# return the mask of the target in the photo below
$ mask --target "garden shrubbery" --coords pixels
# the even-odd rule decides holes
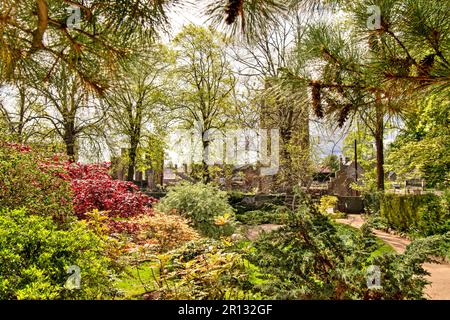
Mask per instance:
[[[137,186],[130,182],[113,179],[109,173],[109,163],[102,163],[100,164],[89,164],[85,165],[79,164],[70,164],[66,165],[68,176],[70,180],[73,196],[73,204],[75,212],[79,218],[84,218],[85,213],[95,209],[108,212],[111,217],[133,217],[148,212],[151,206],[156,200],[140,192]]]
[[[26,208],[28,213],[42,216],[51,217],[59,221],[64,221],[73,217],[73,210],[70,184],[65,178],[65,170],[59,166],[53,166],[53,158],[36,151],[32,152],[30,148],[25,146],[14,144],[0,143],[0,208],[7,208],[11,209],[20,208]]]
[[[29,214],[24,210],[1,210],[0,215],[0,299],[103,299],[115,295],[113,283],[113,262],[105,254],[105,240],[90,230],[85,222],[74,221],[62,228],[49,217],[45,217]],[[80,288],[71,290],[64,288],[69,275],[66,270],[72,265],[79,266],[81,273],[81,279]]]
[[[149,213],[151,206],[156,200],[138,191],[138,187],[132,183],[113,179],[108,171],[109,163],[91,164],[79,164],[71,163],[62,156],[49,156],[24,146],[11,144],[3,144],[0,148],[0,207],[13,208],[25,207],[30,214],[37,214],[45,216],[51,216],[60,220],[73,216],[73,212],[81,219],[85,219],[85,214],[95,209],[108,212],[111,217],[129,217]]]
[[[380,203],[384,193],[382,192],[364,192],[362,196],[364,207],[365,214],[376,215],[380,213]]]
[[[195,240],[200,238],[199,234],[194,229],[189,226],[189,221],[181,216],[164,214],[157,212],[152,216],[144,216],[139,218],[138,221],[141,226],[141,230],[137,237],[138,241],[154,245],[157,252],[165,252],[179,247],[189,241]]]
[[[287,222],[289,209],[284,206],[278,206],[274,205],[258,210],[247,211],[236,215],[236,219],[240,222],[244,224],[250,225],[273,224],[283,224]]]
[[[426,272],[422,267],[422,263],[432,261],[430,257],[439,254],[441,242],[450,240],[441,235],[414,241],[402,255],[396,254],[394,250],[375,237],[366,225],[360,230],[345,226],[335,225],[330,218],[318,212],[316,207],[310,201],[303,201],[297,211],[290,213],[285,226],[275,231],[265,234],[254,243],[246,241],[233,242],[203,239],[188,243],[182,247],[155,258],[154,267],[158,269],[155,289],[161,299],[419,299],[423,298],[423,290],[427,282],[425,278]],[[367,283],[370,268],[379,267],[380,273],[381,287],[370,288]]]
[[[231,235],[234,231],[234,211],[227,200],[227,193],[211,185],[207,185],[199,183],[195,184],[188,184],[186,183],[177,185],[171,188],[165,197],[157,204],[156,209],[164,213],[173,214],[175,213],[187,218],[191,221],[193,227],[199,231],[202,235],[217,238],[221,236]]]
[[[325,195],[320,198],[320,202],[318,205],[318,209],[322,214],[327,215],[333,218],[343,218],[346,216],[345,213],[343,213],[337,210],[337,205],[339,200],[338,197],[330,195]]]
[[[335,199],[323,199],[322,206],[318,207],[302,195],[298,195],[302,200],[295,212],[282,205],[259,203],[257,208],[240,212],[235,217],[235,211],[228,201],[227,193],[210,184],[182,184],[172,187],[160,203],[142,193],[132,183],[111,179],[108,164],[76,164],[66,161],[64,157],[48,155],[20,145],[2,144],[0,148],[0,218],[0,299],[103,299],[117,296],[114,277],[124,269],[124,261],[139,266],[142,261],[153,261],[151,272],[154,271],[156,290],[160,297],[169,299],[422,299],[426,273],[421,264],[440,254],[449,235],[433,236],[413,242],[402,255],[393,254],[372,234],[367,226],[359,230],[337,227],[323,211],[332,206]],[[449,231],[449,193],[442,198],[431,195],[401,197],[388,195],[376,198],[374,209],[380,201],[381,215],[393,227],[415,231],[425,236]],[[235,232],[235,218],[246,224],[276,223],[285,225],[276,231],[265,233],[253,244],[238,237],[226,238]],[[74,265],[81,268],[81,289],[70,289],[65,286],[68,277],[67,268]],[[367,269],[374,265],[380,267],[382,288],[373,289],[367,288]],[[236,194],[234,204],[239,203],[241,197]]]
[[[191,242],[167,256],[159,257],[158,264],[161,267],[160,272],[161,277],[157,280],[158,288],[162,299],[213,300],[236,299],[261,299],[261,295],[252,291],[255,279],[255,268],[246,260],[242,254],[230,247],[230,245],[219,241],[203,239],[195,242]]]
[[[111,297],[115,294],[113,274],[122,270],[121,259],[125,248],[123,240],[128,238],[118,237],[119,241],[107,236],[119,233],[130,235],[140,233],[144,225],[140,219],[150,216],[153,212],[150,207],[155,200],[138,191],[132,183],[112,179],[108,172],[109,164],[98,164],[82,165],[69,162],[66,157],[41,151],[22,145],[4,143],[0,144],[0,210],[0,264],[0,299],[93,299]],[[70,265],[77,265],[81,270],[81,289],[71,290],[64,288],[65,281],[68,277],[66,268]]]

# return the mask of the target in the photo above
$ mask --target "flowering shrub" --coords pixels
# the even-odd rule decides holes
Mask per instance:
[[[143,227],[143,225],[135,218],[137,217],[133,217],[129,218],[120,220],[114,219],[109,219],[107,224],[109,229],[110,233],[125,233],[133,237],[134,239],[140,233]]]
[[[31,152],[31,147],[26,145],[15,143],[4,142],[3,147],[7,147],[15,150],[21,153],[27,153]]]
[[[111,217],[130,217],[139,215],[149,211],[152,203],[156,200],[138,191],[138,187],[130,182],[113,179],[108,172],[109,168],[109,163],[104,163],[100,164],[72,164],[67,166],[67,174],[71,182],[71,186],[73,194],[73,204],[75,212],[79,218],[85,218],[85,213],[97,209],[103,211],[108,211]]]
[[[122,217],[133,216],[143,213],[152,202],[150,198],[140,193],[134,193],[128,184],[121,181],[109,180],[90,180],[73,180],[71,183],[72,190],[74,195],[73,202],[75,213],[80,217],[84,217],[84,214],[94,209],[109,211],[110,216],[118,216]]]
[[[58,216],[62,221],[64,216],[71,215],[74,210],[78,218],[84,219],[86,213],[96,209],[103,211],[107,211],[110,217],[131,217],[151,212],[151,206],[156,200],[140,192],[137,186],[130,182],[114,180],[108,172],[110,163],[90,164],[75,164],[68,161],[61,155],[45,156],[27,146],[16,144],[3,143],[0,147],[0,205],[11,209],[25,206],[30,214],[37,214],[49,216]],[[136,229],[131,222],[112,222],[113,229]]]
[[[79,164],[81,163],[75,164],[71,164],[66,162],[65,164],[67,169],[68,177],[73,180],[90,180],[94,179],[105,180],[110,180],[112,179],[108,171],[110,167],[110,163],[106,162],[102,163],[97,163],[85,165]]]

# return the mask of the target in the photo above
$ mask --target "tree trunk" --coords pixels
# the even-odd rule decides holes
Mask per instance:
[[[17,129],[17,139],[19,143],[24,143],[24,139],[23,134],[25,124],[24,123],[25,119],[25,115],[26,93],[24,88],[23,87],[19,87],[19,92],[20,100],[19,105],[20,103],[19,110],[19,121]]]
[[[384,157],[383,142],[383,138],[381,134],[377,133],[376,142],[376,156],[377,178],[377,188],[380,192],[384,190]]]
[[[66,148],[66,153],[69,158],[69,161],[74,162],[77,160],[76,157],[76,152],[75,148],[76,142],[76,135],[75,130],[73,125],[69,123],[65,128],[64,137],[64,141]]]
[[[130,144],[129,155],[129,161],[127,175],[127,181],[133,181],[134,179],[135,170],[137,153],[137,149],[138,143],[133,139],[132,139]]]
[[[211,182],[211,177],[209,171],[209,166],[206,160],[209,156],[209,149],[210,141],[206,140],[202,140],[203,155],[202,160],[202,180],[204,183],[208,183]]]
[[[384,137],[384,123],[382,114],[377,109],[377,124],[375,132],[376,156],[377,180],[377,191],[384,191],[384,147],[383,139]]]

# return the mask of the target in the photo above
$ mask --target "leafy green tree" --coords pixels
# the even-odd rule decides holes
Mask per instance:
[[[237,41],[233,48],[234,58],[237,62],[239,76],[248,78],[254,84],[251,89],[255,92],[255,98],[248,103],[255,105],[253,113],[259,118],[259,127],[265,129],[279,129],[280,137],[280,167],[275,180],[274,187],[279,190],[288,191],[294,184],[309,185],[311,178],[310,146],[309,131],[309,108],[305,101],[307,101],[307,92],[306,88],[284,81],[284,75],[288,72],[293,75],[298,75],[302,66],[298,62],[294,48],[302,39],[305,33],[300,24],[305,22],[298,11],[293,10],[283,23],[268,27],[254,35],[251,42]],[[252,129],[256,125],[252,124]]]
[[[135,169],[138,164],[144,170],[142,161],[147,154],[147,162],[153,159],[154,165],[161,162],[164,153],[154,154],[151,149],[155,147],[155,138],[161,145],[163,129],[168,121],[163,121],[163,117],[167,115],[167,110],[173,99],[170,94],[170,75],[174,60],[174,53],[162,45],[158,45],[144,51],[140,54],[133,57],[130,61],[123,65],[118,77],[114,82],[114,89],[108,92],[106,99],[109,106],[108,111],[110,123],[110,131],[115,135],[124,137],[128,146],[128,161],[127,180],[132,181],[135,173]],[[160,150],[160,147],[153,150]],[[161,169],[154,167],[153,169]]]
[[[417,110],[410,113],[405,117],[405,126],[389,149],[388,158],[388,167],[395,172],[401,177],[406,178],[412,178],[423,177],[426,181],[428,186],[432,187],[445,188],[450,182],[450,118],[449,100],[448,97],[442,97],[439,95],[433,95],[423,101],[419,101]]]
[[[299,79],[311,88],[312,107],[316,116],[320,118],[327,116],[333,118],[341,128],[350,116],[355,114],[364,121],[364,125],[369,129],[374,138],[377,156],[377,183],[379,191],[384,189],[384,162],[383,141],[386,116],[398,108],[392,90],[387,93],[386,89],[381,86],[381,80],[370,76],[371,72],[369,67],[372,54],[369,50],[360,49],[358,41],[353,38],[347,39],[343,30],[330,25],[319,23],[310,28],[306,40],[300,44],[299,50],[306,59],[305,63],[310,64],[319,59],[320,64],[315,64],[314,73],[322,74],[319,79],[315,79],[313,74],[309,74],[309,80]]]
[[[202,174],[204,182],[210,180],[208,165],[206,159],[211,140],[207,137],[208,133],[226,128],[232,118],[233,113],[233,92],[235,88],[236,78],[227,57],[225,46],[226,42],[224,36],[212,30],[193,25],[188,25],[174,38],[174,46],[177,53],[176,71],[176,98],[174,116],[184,128],[197,129],[202,139]]]
[[[376,160],[377,162],[375,147],[374,149],[375,142],[374,138],[370,131],[356,116],[353,123],[352,122],[351,130],[346,136],[343,141],[342,153],[347,159],[355,159],[355,140],[357,145],[357,158],[358,164],[365,170],[361,177],[357,177],[360,183],[358,187],[369,192],[377,191],[377,173]]]
[[[448,90],[446,79],[448,51],[446,37],[448,26],[440,23],[446,14],[443,3],[436,1],[381,0],[370,1],[342,2],[341,8],[347,15],[341,25],[319,22],[312,25],[305,40],[299,44],[299,55],[305,64],[315,71],[300,77],[288,75],[310,87],[313,108],[316,116],[330,115],[335,116],[336,121],[341,127],[351,115],[356,114],[373,135],[375,142],[377,165],[377,189],[384,190],[384,137],[387,120],[391,117],[407,110],[417,95],[413,95],[411,91],[416,90],[418,95],[425,96],[431,90]],[[379,24],[371,26],[369,22],[374,18],[367,10],[372,5],[380,9]],[[426,17],[426,22],[419,27],[420,22],[416,17]]]
[[[335,172],[339,170],[339,157],[335,154],[331,154],[322,159],[321,164],[326,167],[330,168],[333,172]]]
[[[84,86],[84,82],[74,74],[70,72],[70,68],[64,64],[60,64],[49,79],[48,83],[44,85],[38,82],[30,82],[30,86],[32,86],[38,94],[40,104],[45,106],[38,116],[40,119],[48,122],[52,128],[46,134],[54,137],[62,141],[66,149],[66,153],[72,161],[76,161],[78,157],[78,151],[80,140],[85,139],[95,140],[99,136],[100,126],[106,114],[104,108],[100,107],[102,102]]]

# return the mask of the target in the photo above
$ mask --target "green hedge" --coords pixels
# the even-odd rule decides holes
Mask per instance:
[[[449,198],[447,194],[442,197],[433,194],[411,195],[404,195],[386,194],[381,197],[380,206],[380,213],[382,217],[386,218],[391,228],[401,231],[413,233],[423,236],[427,236],[435,234],[441,234],[450,231],[450,225]]]

